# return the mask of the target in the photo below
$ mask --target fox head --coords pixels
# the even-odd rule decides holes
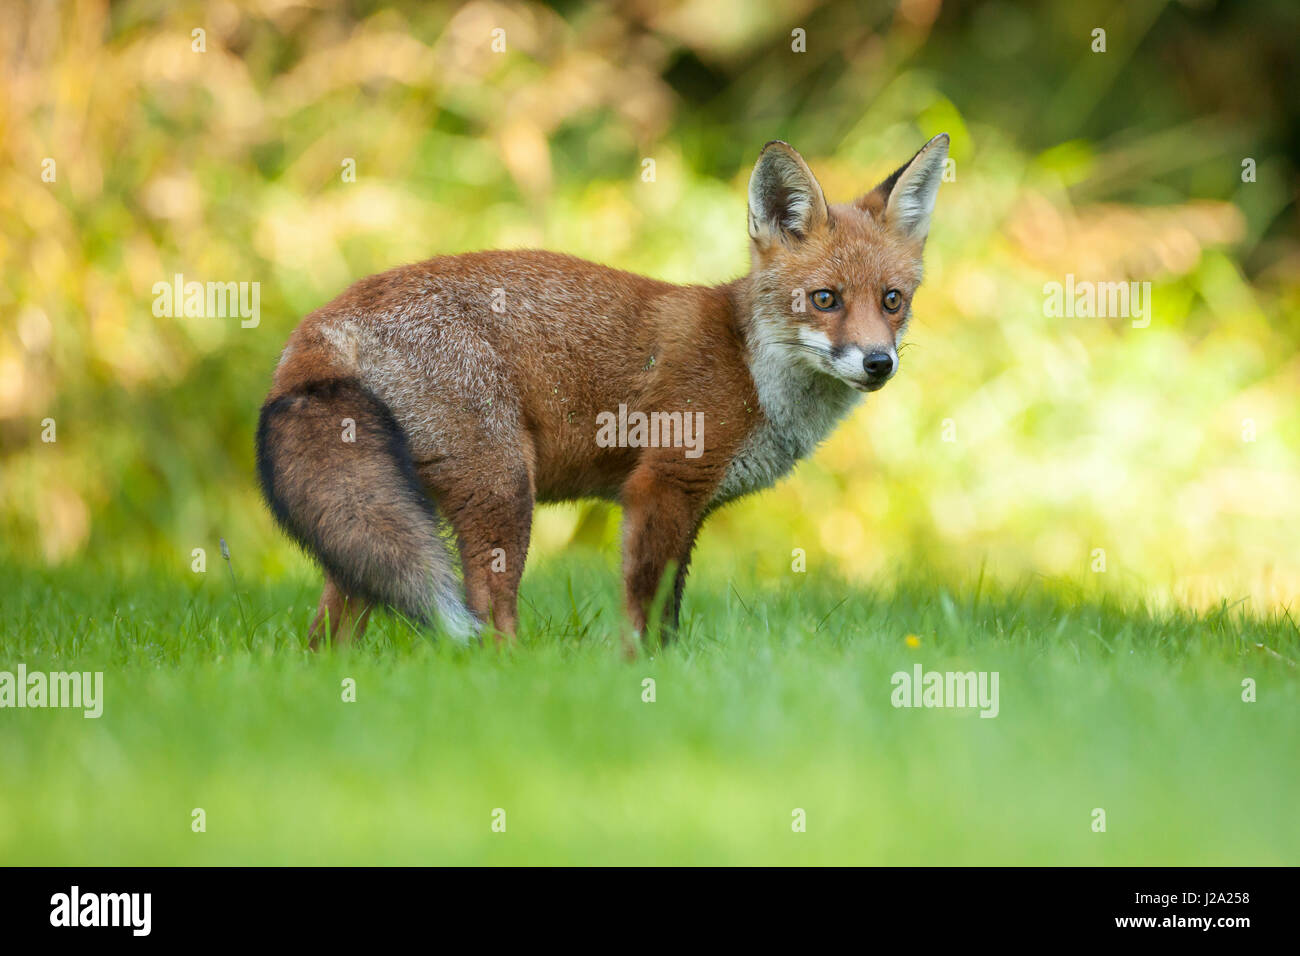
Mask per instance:
[[[773,140],[764,147],[751,176],[748,189],[748,219],[752,250],[751,286],[755,303],[754,320],[765,344],[862,392],[877,391],[892,377],[898,366],[897,347],[910,319],[912,300],[922,276],[922,253],[949,145],[947,133],[931,139],[911,160],[853,203],[829,206],[818,183],[802,157],[786,143]]]

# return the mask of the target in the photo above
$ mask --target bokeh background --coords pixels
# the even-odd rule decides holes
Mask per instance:
[[[937,131],[950,132],[956,179],[942,185],[903,370],[785,484],[713,518],[696,560],[788,574],[792,548],[805,548],[809,566],[866,582],[911,566],[1011,580],[1029,575],[1201,604],[1227,598],[1276,607],[1300,595],[1300,229],[1295,202],[1300,149],[1299,7],[1291,0],[1050,4],[745,2],[326,4],[269,0],[73,2],[5,2],[0,15],[0,557],[19,563],[189,570],[191,550],[227,538],[246,575],[307,575],[307,564],[273,528],[255,493],[252,446],[256,415],[284,339],[299,318],[366,274],[431,256],[488,247],[548,247],[679,282],[723,282],[748,267],[743,186],[761,145],[779,137],[801,149],[833,201],[872,187]],[[1069,274],[1092,281],[1151,281],[1155,308],[1148,329],[1122,319],[1046,317],[1042,287]],[[261,322],[154,317],[152,286],[179,272],[188,279],[261,283]],[[616,510],[601,504],[546,508],[535,529],[535,556],[570,548],[616,549]],[[57,442],[41,441],[44,419],[55,418]],[[1092,52],[1094,29],[1106,30],[1106,52]],[[1092,572],[1096,548],[1106,550],[1106,574]],[[655,159],[655,181],[642,181],[643,159]],[[793,51],[793,30],[805,31],[806,52]]]

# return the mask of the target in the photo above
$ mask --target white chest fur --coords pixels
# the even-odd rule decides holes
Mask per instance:
[[[769,487],[787,474],[799,460],[811,454],[861,397],[860,393],[837,379],[811,368],[789,349],[763,338],[753,344],[750,371],[755,383],[764,419],[746,440],[736,458],[732,461],[714,498],[714,504],[722,504],[749,493]]]

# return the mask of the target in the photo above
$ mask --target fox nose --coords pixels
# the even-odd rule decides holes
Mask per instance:
[[[888,378],[893,373],[895,366],[895,360],[890,353],[882,351],[877,351],[866,354],[863,363],[864,370],[871,379],[881,381]]]

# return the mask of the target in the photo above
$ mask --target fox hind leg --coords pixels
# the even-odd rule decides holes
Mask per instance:
[[[492,622],[500,638],[513,641],[518,625],[517,598],[530,540],[535,494],[531,473],[525,461],[488,467],[478,466],[471,473],[458,469],[459,474],[428,470],[422,475],[439,498],[443,513],[456,532],[462,561],[467,607],[484,623]]]
[[[309,646],[313,649],[317,648],[322,637],[331,642],[344,644],[360,638],[366,629],[373,604],[361,598],[347,594],[327,575],[316,616],[309,631]]]

